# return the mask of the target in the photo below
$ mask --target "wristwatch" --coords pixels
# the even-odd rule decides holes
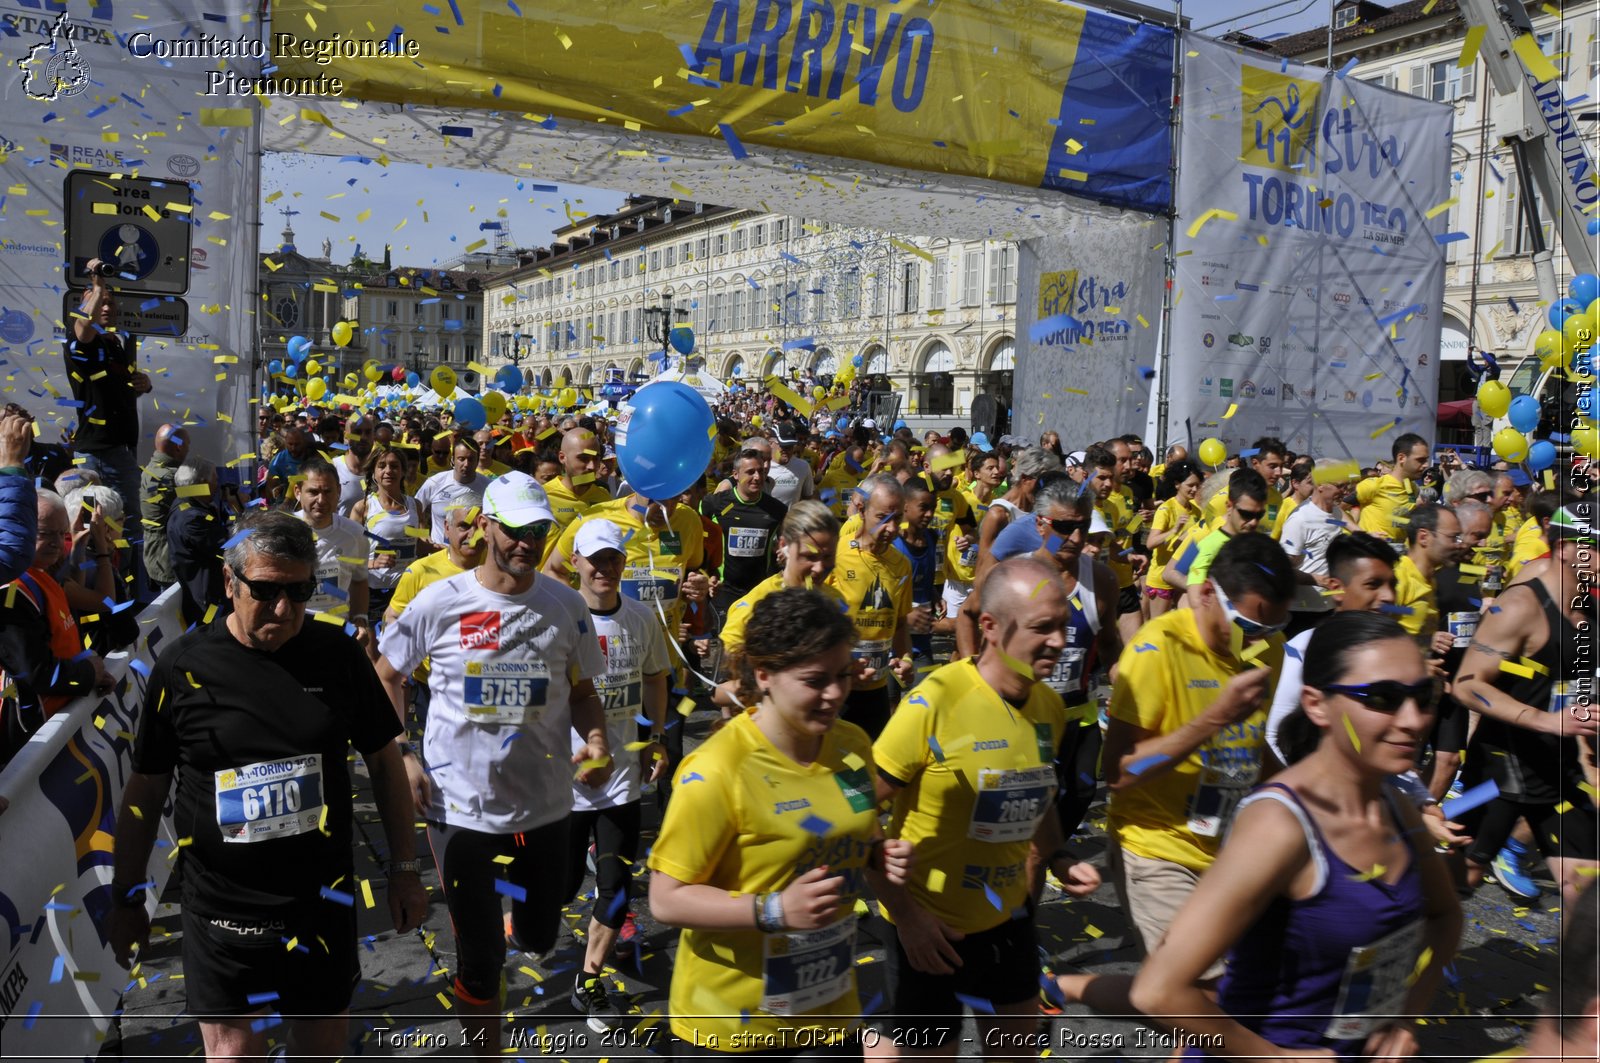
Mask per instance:
[[[650,742],[664,745],[666,740],[664,733],[654,732],[649,737]]]
[[[397,873],[419,873],[421,865],[420,860],[416,859],[390,861],[388,870],[390,875]]]

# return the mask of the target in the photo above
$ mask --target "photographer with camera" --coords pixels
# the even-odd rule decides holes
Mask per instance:
[[[83,465],[99,474],[103,482],[115,489],[122,498],[124,514],[140,512],[140,468],[135,454],[139,436],[137,399],[153,390],[148,375],[136,369],[136,343],[132,337],[113,331],[116,318],[116,297],[109,284],[116,267],[97,258],[87,264],[91,286],[85,294],[78,311],[72,315],[64,353],[67,374],[78,409],[78,425],[73,440],[74,451],[84,458]],[[125,565],[131,565],[135,551],[125,553]]]

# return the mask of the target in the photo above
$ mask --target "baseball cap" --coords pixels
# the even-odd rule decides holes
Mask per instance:
[[[1079,450],[1068,453],[1065,460],[1066,467],[1074,467],[1081,466],[1085,461],[1087,456],[1085,451]]]
[[[1098,509],[1092,511],[1090,526],[1088,533],[1090,535],[1110,533],[1111,529]]]
[[[1561,507],[1552,515],[1548,528],[1548,539],[1584,539],[1594,542],[1600,542],[1600,529],[1596,525],[1596,511],[1600,506],[1595,500],[1583,500]]]
[[[491,481],[483,494],[483,514],[508,527],[521,527],[541,521],[551,521],[555,519],[545,490],[530,476],[521,472],[509,472]]]
[[[975,432],[970,439],[970,445],[982,451],[989,451],[993,449],[988,437],[985,432]]]
[[[907,422],[902,419],[894,421],[893,429],[897,430],[908,427]]]
[[[779,422],[774,429],[775,440],[782,446],[791,446],[798,443],[798,434],[793,424],[789,422]]]
[[[607,549],[625,552],[626,538],[621,529],[612,521],[604,519],[584,520],[576,531],[574,542],[574,548],[577,554],[587,558]]]
[[[871,430],[875,430],[877,427],[877,423],[875,419],[868,417],[862,419],[859,423],[859,427]]]

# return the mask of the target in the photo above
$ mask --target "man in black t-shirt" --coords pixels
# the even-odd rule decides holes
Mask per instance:
[[[153,390],[148,376],[136,369],[133,339],[112,331],[116,315],[116,298],[101,273],[99,258],[87,263],[91,281],[78,313],[72,314],[65,352],[66,369],[74,400],[80,403],[72,446],[86,467],[100,474],[102,481],[122,495],[124,513],[135,523],[140,512],[140,470],[136,456],[139,439],[137,398]]]
[[[775,543],[777,531],[787,512],[787,507],[764,490],[767,454],[747,448],[735,460],[729,489],[704,498],[700,511],[721,528],[723,565],[721,582],[713,601],[719,613],[725,615],[734,603],[777,570]]]
[[[290,1036],[307,1055],[333,1057],[346,1054],[349,1002],[360,973],[356,945],[349,750],[353,745],[367,766],[390,849],[388,903],[397,932],[417,927],[428,909],[414,854],[413,803],[402,761],[399,724],[365,652],[336,626],[305,622],[305,603],[315,589],[316,551],[310,528],[289,514],[263,511],[245,525],[249,536],[226,550],[225,583],[234,610],[223,623],[190,630],[162,652],[150,675],[134,747],[133,767],[118,814],[107,935],[121,963],[148,940],[147,866],[164,804],[177,774],[173,828],[182,840],[183,964],[189,1011],[198,1016],[208,1057],[261,1057],[267,1050],[266,1032],[252,1027],[270,1010],[295,1017]]]

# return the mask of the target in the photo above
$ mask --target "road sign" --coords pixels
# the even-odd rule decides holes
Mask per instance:
[[[189,321],[189,307],[184,299],[171,296],[147,295],[123,290],[116,301],[116,313],[111,327],[119,333],[176,339],[187,333]],[[64,294],[62,321],[71,326],[75,314],[80,314],[85,289],[70,289]]]
[[[79,169],[71,171],[66,177],[68,283],[88,285],[87,263],[96,257],[118,269],[111,286],[126,291],[178,295],[188,291],[192,230],[193,189],[185,181],[163,181]]]

